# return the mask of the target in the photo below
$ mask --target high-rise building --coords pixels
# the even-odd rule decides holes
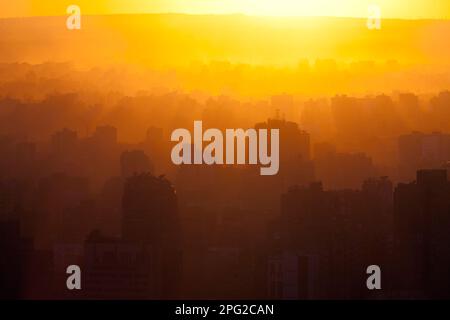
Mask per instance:
[[[127,242],[117,238],[107,237],[97,231],[93,231],[87,238],[84,245],[83,278],[83,287],[81,293],[85,298],[92,299],[155,299],[162,298],[161,293],[161,284],[163,279],[157,264],[158,260],[155,255],[155,251],[152,246]]]
[[[407,135],[403,135],[399,137],[398,145],[399,151],[399,170],[401,180],[406,181],[412,180],[417,170],[424,169],[436,169],[441,168],[446,162],[450,160],[450,135],[437,132],[426,134],[418,132],[414,132]]]
[[[115,127],[109,126],[98,126],[92,138],[95,144],[100,145],[107,147],[109,147],[113,146],[118,143],[117,142],[117,130]]]
[[[177,287],[181,271],[181,252],[180,243],[181,233],[179,222],[177,197],[175,190],[169,181],[163,177],[156,177],[149,174],[142,174],[129,177],[125,184],[122,202],[123,218],[123,241],[151,246],[154,269],[155,272],[160,275],[162,280],[161,287],[158,291],[161,297],[175,297],[178,291]]]
[[[129,177],[135,174],[152,173],[153,169],[150,160],[146,154],[141,150],[135,150],[131,151],[126,151],[121,154],[120,163],[121,161],[121,174],[123,178]]]
[[[78,141],[78,137],[77,132],[66,128],[53,134],[51,140],[53,151],[59,154],[72,153],[77,145]]]
[[[450,276],[448,272],[450,268],[450,235],[448,231],[450,227],[450,184],[447,179],[447,170],[419,170],[417,174],[417,181],[407,184],[399,184],[394,193],[394,217],[396,245],[395,249],[396,265],[398,266],[397,283],[398,290],[409,296],[448,298],[448,287],[450,283]]]

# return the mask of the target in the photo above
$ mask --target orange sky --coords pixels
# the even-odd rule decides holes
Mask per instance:
[[[301,16],[333,16],[366,17],[368,4],[378,4],[382,10],[383,18],[394,18],[412,19],[421,18],[434,19],[441,18],[450,19],[450,0],[94,0],[0,0],[0,17],[18,17],[31,16],[64,15],[68,5],[73,4],[79,5],[85,14],[143,13],[170,12],[198,14],[206,14],[211,13],[218,14],[241,13],[251,15],[267,15],[284,16],[288,15]]]

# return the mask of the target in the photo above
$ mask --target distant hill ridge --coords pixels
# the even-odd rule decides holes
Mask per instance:
[[[450,44],[446,39],[450,33],[450,20],[414,20],[388,19],[382,21],[382,29],[378,31],[368,30],[364,19],[327,17],[268,17],[237,15],[125,14],[96,16],[86,15],[82,17],[82,31],[68,31],[65,26],[66,16],[19,18],[0,19],[0,62],[80,61],[90,64],[109,63],[129,63],[166,66],[217,60],[257,64],[296,65],[300,59],[328,58],[345,61],[366,60],[395,60],[421,63],[444,64],[449,62]]]

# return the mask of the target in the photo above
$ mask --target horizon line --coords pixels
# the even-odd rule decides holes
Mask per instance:
[[[123,13],[103,13],[99,14],[91,13],[84,14],[81,16],[96,17],[103,17],[126,16],[134,15],[135,16],[178,16],[201,17],[219,17],[217,16],[229,17],[236,16],[252,18],[261,18],[284,19],[342,19],[363,20],[367,20],[367,17],[355,16],[324,16],[302,15],[262,15],[243,13],[239,12],[233,13],[197,13],[175,12],[147,12],[149,13],[141,12],[142,13],[134,12],[127,12]],[[450,17],[434,18],[418,17],[416,18],[386,17],[381,20],[388,21],[398,20],[403,21],[450,21]],[[63,14],[59,15],[36,15],[22,16],[0,17],[0,20],[29,19],[38,18],[50,18],[67,17],[67,14]]]

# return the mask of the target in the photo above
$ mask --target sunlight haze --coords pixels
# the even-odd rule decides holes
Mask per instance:
[[[70,1],[62,0],[22,0],[12,1],[2,0],[0,17],[16,17],[64,15],[66,7],[74,3],[82,8],[83,13],[95,15],[106,14],[143,13],[172,13],[195,14],[236,14],[278,16],[323,16],[346,17],[366,17],[368,5],[374,4],[379,5],[385,18],[415,19],[448,19],[450,15],[450,2],[446,0],[401,0],[397,1],[385,0],[260,0],[128,0],[99,0],[95,1],[85,0]]]

